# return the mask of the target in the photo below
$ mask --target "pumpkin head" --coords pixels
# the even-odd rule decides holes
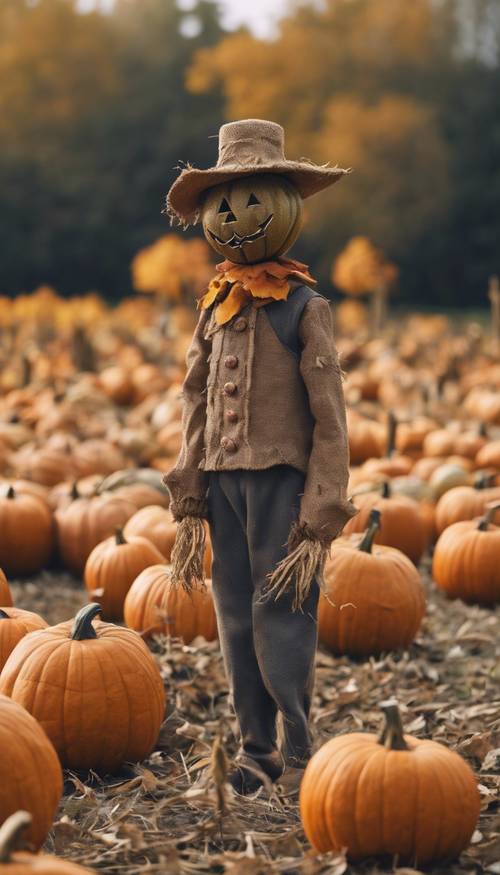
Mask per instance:
[[[203,229],[207,240],[215,250],[231,262],[243,264],[262,262],[283,254],[290,249],[300,232],[302,212],[302,199],[293,185],[285,177],[269,174],[262,174],[240,178],[208,189],[201,211]]]
[[[38,571],[46,565],[52,552],[53,542],[53,519],[47,503],[42,499],[26,493],[18,493],[10,486],[6,493],[0,497],[0,565],[11,575],[27,575]]]
[[[37,849],[42,845],[50,829],[63,790],[63,778],[60,764],[55,751],[47,736],[36,720],[21,706],[5,696],[0,695],[0,749],[6,753],[0,759],[0,823],[22,808],[32,815],[32,823],[27,833],[27,840]]]
[[[0,690],[31,713],[45,730],[65,767],[76,770],[93,770],[104,773],[116,771],[123,762],[142,760],[149,755],[157,739],[165,711],[165,694],[160,674],[154,659],[139,635],[125,628],[100,622],[94,628],[92,621],[101,610],[100,605],[92,604],[83,608],[72,621],[32,633],[21,640],[9,657],[0,676]]]
[[[27,811],[19,811],[7,818],[0,828],[0,875],[51,875],[91,875],[90,871],[68,861],[51,855],[30,853],[16,849],[24,845],[24,835],[31,825],[33,819]]]
[[[7,579],[2,569],[0,567],[0,600],[1,604],[9,607],[13,605],[12,595],[8,583]]]
[[[367,733],[348,733],[329,740],[311,759],[306,769],[300,791],[300,811],[305,832],[313,847],[320,853],[347,849],[348,858],[354,861],[372,857],[397,857],[399,865],[406,863],[418,867],[434,861],[454,859],[469,843],[479,815],[480,799],[474,775],[460,756],[436,742],[404,735],[397,706],[392,701],[382,705],[387,720],[380,737]]]
[[[318,631],[321,642],[335,653],[357,657],[363,657],[406,647],[412,642],[418,630],[425,611],[425,598],[419,574],[412,562],[400,551],[390,547],[373,545],[374,538],[380,526],[380,512],[372,509],[369,527],[363,536],[351,539],[341,538],[334,542],[324,573],[326,588],[320,597],[318,617]]]
[[[155,634],[163,634],[182,638],[187,645],[197,636],[203,636],[208,642],[217,639],[217,626],[210,581],[205,582],[205,587],[194,588],[190,594],[182,588],[172,584],[168,567],[164,565],[156,565],[143,571],[132,585],[125,600],[124,615],[127,626],[141,633],[143,637],[150,637]]]
[[[164,557],[151,541],[144,537],[136,536],[125,537],[122,530],[118,529],[115,535],[97,545],[91,553],[85,565],[84,578],[89,597],[100,604],[104,618],[108,620],[117,621],[123,619],[123,604],[129,588],[141,571],[148,567],[162,562]]]
[[[31,632],[46,628],[48,624],[38,615],[34,613],[12,607],[2,607],[0,610],[0,673],[10,654],[19,641],[27,634]]]
[[[467,602],[489,605],[500,603],[500,527],[493,524],[494,515],[500,511],[500,501],[492,503],[481,518],[474,520],[459,521],[447,527],[442,533],[437,541],[433,557],[432,574],[437,585],[453,598],[460,598]]]

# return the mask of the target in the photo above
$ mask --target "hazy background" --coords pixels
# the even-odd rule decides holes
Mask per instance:
[[[216,132],[224,120],[253,116],[275,119],[286,127],[288,157],[303,156],[353,167],[355,172],[331,190],[307,202],[308,224],[293,254],[309,263],[329,294],[331,261],[354,234],[368,235],[401,268],[399,300],[406,303],[457,306],[482,304],[489,275],[500,270],[500,1],[494,0],[328,0],[296,4],[285,0],[216,3],[191,0],[110,0],[97,5],[89,0],[0,0],[0,293],[14,294],[50,282],[62,295],[96,289],[113,299],[130,292],[130,263],[136,251],[170,230],[160,209],[180,159],[205,167],[216,162]]]

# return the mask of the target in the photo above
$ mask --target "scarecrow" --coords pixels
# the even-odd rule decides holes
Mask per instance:
[[[265,120],[243,120],[221,126],[217,166],[206,170],[185,167],[167,194],[167,214],[187,226],[201,219],[206,240],[224,258],[198,305],[201,314],[187,357],[188,369],[183,388],[183,443],[177,464],[165,477],[178,530],[172,558],[174,582],[189,589],[203,578],[204,518],[209,522],[213,553],[212,584],[224,660],[241,736],[241,746],[230,781],[239,793],[253,792],[266,777],[275,781],[286,768],[302,770],[310,755],[311,740],[308,725],[317,638],[316,615],[322,571],[330,544],[356,510],[346,497],[348,474],[348,445],[343,390],[328,301],[314,290],[315,283],[305,264],[283,257],[300,233],[303,199],[335,183],[348,171],[285,158],[283,127]]]

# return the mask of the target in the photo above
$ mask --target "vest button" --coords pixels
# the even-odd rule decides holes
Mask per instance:
[[[236,442],[232,439],[226,436],[221,438],[220,444],[223,450],[230,453],[235,453],[238,448]]]
[[[226,411],[226,420],[232,423],[236,423],[238,420],[238,416],[237,412],[231,409],[230,409]]]
[[[238,317],[235,321],[233,326],[235,331],[241,332],[245,331],[248,325],[247,319],[243,317]]]
[[[239,362],[239,360],[237,356],[233,355],[227,355],[224,361],[225,366],[230,369],[234,369],[238,366]]]
[[[230,396],[235,394],[237,390],[237,385],[233,382],[226,382],[223,387],[223,393]]]

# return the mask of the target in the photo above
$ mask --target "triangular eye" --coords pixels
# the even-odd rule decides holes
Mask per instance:
[[[252,193],[249,198],[247,205],[247,207],[255,205],[260,205],[260,202],[254,194]]]
[[[219,208],[218,213],[225,213],[230,212],[230,207],[226,199],[224,197]]]

